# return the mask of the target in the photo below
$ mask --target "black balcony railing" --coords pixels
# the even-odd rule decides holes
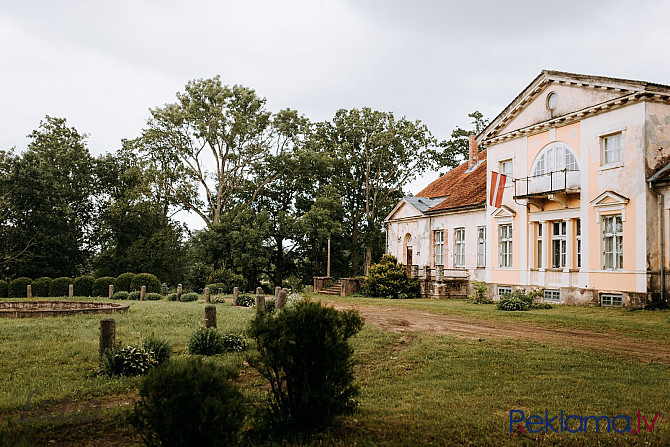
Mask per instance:
[[[514,180],[515,194],[515,198],[520,198],[570,192],[578,192],[580,189],[580,171],[575,169],[563,169],[542,174],[527,177]]]

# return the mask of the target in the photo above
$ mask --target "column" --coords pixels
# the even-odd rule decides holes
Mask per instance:
[[[566,263],[565,267],[563,271],[568,272],[572,269],[574,264],[573,259],[574,234],[573,225],[573,220],[569,218],[563,219],[566,224]]]
[[[544,271],[548,269],[549,265],[550,256],[549,249],[550,242],[549,237],[549,226],[547,221],[540,221],[539,223],[542,227],[542,266],[539,271]]]

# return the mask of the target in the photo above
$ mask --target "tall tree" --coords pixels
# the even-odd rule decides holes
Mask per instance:
[[[439,148],[431,151],[431,156],[435,161],[437,169],[447,168],[449,170],[456,167],[469,157],[469,136],[473,135],[477,135],[484,130],[489,121],[479,111],[475,111],[467,115],[472,119],[472,129],[468,130],[463,129],[457,126],[452,132],[450,140],[440,141]]]

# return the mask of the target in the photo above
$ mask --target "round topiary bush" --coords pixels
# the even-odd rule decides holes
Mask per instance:
[[[60,277],[53,280],[50,285],[49,292],[49,297],[63,297],[69,295],[69,285],[73,283],[73,279],[68,277]]]
[[[197,301],[199,298],[199,294],[198,294],[194,292],[189,292],[191,293],[185,293],[181,295],[180,300],[183,302],[188,302]]]
[[[396,298],[415,298],[419,296],[420,288],[418,280],[409,276],[405,266],[397,262],[396,258],[387,254],[382,257],[380,262],[371,266],[368,276],[366,276],[362,289],[363,294],[371,297]]]
[[[162,299],[162,295],[159,293],[155,293],[151,292],[153,293],[146,293],[144,299],[146,300],[153,301],[160,300]]]
[[[9,284],[7,281],[1,280],[0,281],[0,298],[6,298],[8,295],[8,288]]]
[[[122,291],[131,292],[131,284],[133,279],[136,275],[133,273],[123,273],[116,278],[114,282],[115,291]]]
[[[199,328],[191,337],[188,343],[188,350],[190,355],[202,355],[209,356],[223,353],[225,349],[223,337],[215,328]]]
[[[162,285],[159,279],[154,275],[147,273],[141,273],[136,275],[132,278],[131,285],[131,290],[141,290],[141,286],[146,286],[146,291],[154,293],[162,293]]]
[[[167,295],[166,296],[166,300],[169,301],[176,301],[177,299],[177,293],[171,293]]]
[[[79,296],[88,297],[93,296],[93,287],[95,280],[94,276],[88,275],[85,275],[75,278],[74,283],[74,292],[75,296]]]
[[[33,297],[49,297],[49,291],[52,279],[48,277],[42,277],[33,281],[31,285]]]
[[[27,298],[27,286],[32,284],[32,279],[25,277],[21,277],[15,279],[10,282],[8,289],[8,297],[13,298]]]
[[[109,297],[109,285],[114,285],[114,278],[112,277],[107,276],[96,279],[93,285],[93,296],[102,297]]]
[[[189,358],[170,363],[150,372],[142,381],[139,390],[140,399],[135,406],[129,421],[139,432],[146,445],[157,446],[204,446],[219,447],[237,445],[239,436],[247,411],[244,397],[235,384],[230,380],[233,376],[232,372],[210,362],[205,362],[198,358]]]
[[[125,291],[118,291],[120,292],[115,292],[112,297],[112,299],[117,300],[127,300],[129,295],[129,292]]]

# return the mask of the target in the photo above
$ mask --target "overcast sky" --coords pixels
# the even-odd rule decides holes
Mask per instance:
[[[435,136],[446,140],[455,126],[468,127],[468,113],[477,109],[492,119],[544,68],[565,71],[670,83],[670,2],[660,1],[458,1],[316,1],[122,1],[14,1],[0,0],[0,149],[26,149],[27,137],[45,115],[64,117],[81,132],[89,134],[88,145],[94,155],[118,149],[122,138],[136,138],[145,122],[150,108],[172,102],[188,80],[221,75],[224,84],[245,84],[267,99],[269,111],[291,107],[315,121],[330,119],[338,108],[369,107],[424,121]],[[433,172],[416,181],[408,190],[415,192],[437,176]]]

